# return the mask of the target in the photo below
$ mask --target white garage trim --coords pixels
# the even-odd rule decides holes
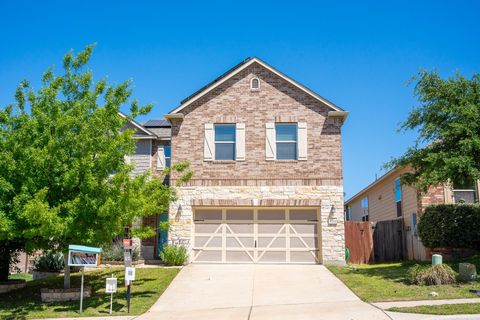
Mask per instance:
[[[316,207],[305,208],[289,207],[194,207],[194,228],[192,262],[211,263],[320,263],[321,238],[320,233],[320,208]],[[300,214],[304,212],[303,217],[291,216],[291,211],[296,211]],[[278,217],[268,215],[280,214],[284,218],[278,219],[269,219]],[[238,215],[232,218],[228,216],[227,212],[231,215]],[[313,219],[306,218],[310,214]],[[263,216],[259,218],[259,211]],[[212,219],[208,217],[211,213]]]

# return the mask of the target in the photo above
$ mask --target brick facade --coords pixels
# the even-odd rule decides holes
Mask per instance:
[[[302,199],[310,203],[321,204],[321,255],[320,260],[324,263],[344,263],[343,189],[341,146],[341,119],[327,117],[332,108],[255,62],[181,111],[184,119],[171,119],[172,129],[172,163],[189,162],[194,175],[189,183],[177,189],[179,198],[170,208],[170,219],[172,226],[170,233],[171,240],[189,243],[193,236],[192,206],[203,201],[211,203],[229,203],[233,205],[248,203],[275,203],[272,199],[283,200],[289,203],[301,203]],[[265,161],[265,126],[266,122],[306,122],[308,126],[307,136],[308,150],[308,159],[303,161]],[[245,123],[245,161],[203,161],[204,123]],[[260,78],[260,90],[252,91],[250,87],[250,80],[254,77]],[[328,225],[328,220],[331,216],[337,218],[338,222],[335,226]],[[173,174],[172,183],[177,178]]]
[[[327,118],[327,113],[332,109],[286,81],[258,65],[253,64],[182,111],[185,119],[172,121],[172,162],[189,161],[194,174],[191,181],[192,185],[216,184],[225,185],[235,185],[241,181],[245,184],[265,185],[272,181],[271,185],[281,185],[291,180],[319,180],[314,184],[327,184],[342,185],[341,130],[341,121],[337,118]],[[265,122],[308,122],[308,161],[265,161]],[[203,161],[203,153],[204,125],[204,123],[245,123],[246,131],[245,149],[246,161]],[[261,89],[257,91],[250,91],[250,80],[253,76],[261,80]],[[258,179],[264,182],[257,183]]]

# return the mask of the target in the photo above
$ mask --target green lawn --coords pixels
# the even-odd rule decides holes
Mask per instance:
[[[469,292],[469,289],[480,288],[480,281],[476,281],[468,284],[462,283],[453,285],[427,286],[410,285],[406,280],[408,268],[412,266],[416,262],[400,262],[396,263],[390,263],[370,265],[357,265],[344,267],[334,266],[328,266],[328,269],[332,272],[364,301],[372,302],[389,301],[414,300],[441,299],[466,298],[470,298],[479,297],[474,294]],[[480,257],[476,256],[465,260],[476,264],[478,270],[480,266]],[[439,293],[438,297],[433,297],[428,294],[433,291]],[[458,271],[458,263],[452,263],[451,267]]]
[[[92,287],[93,292],[91,298],[84,298],[84,312],[79,314],[79,301],[65,302],[42,303],[40,299],[40,288],[63,288],[63,277],[61,276],[28,282],[25,288],[0,295],[0,319],[18,319],[62,317],[97,316],[109,316],[110,294],[105,294],[105,279],[113,274],[118,278],[118,293],[114,296],[113,315],[127,315],[124,279],[124,270],[122,266],[113,268],[101,269],[85,273],[85,285]],[[136,268],[136,279],[132,286],[131,315],[140,314],[148,310],[151,305],[157,300],[180,270],[176,268]],[[72,287],[80,287],[80,273],[72,274]]]
[[[33,279],[32,275],[28,273],[17,273],[15,274],[11,274],[9,277],[10,280],[21,280],[32,281]]]
[[[430,314],[437,315],[445,315],[468,314],[480,314],[480,304],[476,303],[466,303],[462,304],[449,304],[428,306],[404,307],[400,308],[396,307],[388,309],[390,311],[408,313]]]

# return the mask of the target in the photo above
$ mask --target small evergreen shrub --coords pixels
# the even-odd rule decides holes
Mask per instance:
[[[456,274],[454,270],[449,266],[445,264],[436,265],[430,266],[421,266],[417,264],[408,269],[408,274],[409,282],[413,284],[422,285],[433,285],[452,284],[456,282]]]
[[[180,245],[167,245],[165,246],[164,246],[162,251],[159,256],[162,261],[168,266],[181,266],[185,264],[188,260],[188,255],[187,251],[185,247]]]
[[[103,247],[101,257],[102,261],[123,261],[124,259],[124,250],[121,242],[119,241],[115,241],[112,245],[106,246]],[[140,253],[138,247],[133,247],[132,252],[132,261],[137,261],[140,257]]]
[[[480,205],[458,204],[456,205],[433,205],[426,208],[424,213],[421,217],[418,226],[418,232],[423,244],[427,247],[433,248],[440,247],[469,249],[480,250]]]
[[[64,257],[61,252],[57,252],[49,251],[40,256],[35,259],[33,264],[34,270],[38,271],[47,272],[61,272],[64,268],[65,264],[64,261]]]

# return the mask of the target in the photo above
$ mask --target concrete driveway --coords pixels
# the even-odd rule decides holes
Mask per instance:
[[[334,320],[338,319],[353,320],[371,320],[390,319],[384,312],[368,304],[361,301],[345,286],[324,267],[320,265],[217,265],[197,264],[187,266],[183,269],[156,303],[148,312],[138,318],[143,319],[189,319],[202,320],[227,319],[231,320],[298,319]]]

